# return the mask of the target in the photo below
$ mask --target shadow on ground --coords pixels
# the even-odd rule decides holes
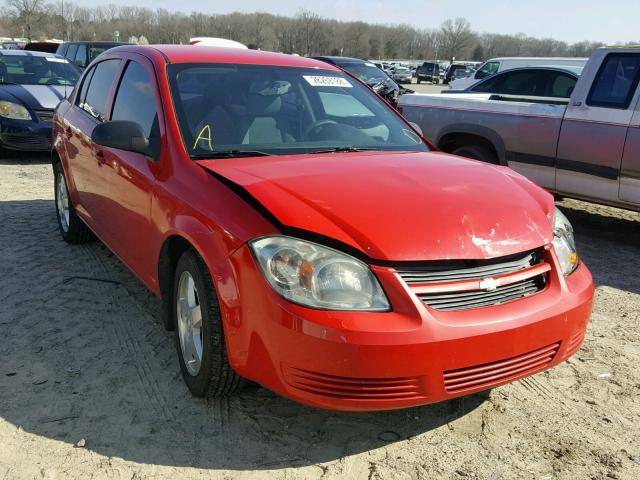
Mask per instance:
[[[158,303],[100,242],[70,247],[59,239],[52,200],[0,202],[0,255],[4,273],[0,278],[0,398],[0,417],[30,433],[73,444],[84,438],[87,448],[101,454],[149,464],[225,469],[271,469],[315,464],[366,451],[428,432],[476,409],[487,397],[478,395],[434,405],[398,411],[371,413],[338,413],[309,408],[283,398],[255,385],[229,399],[206,401],[193,398],[185,388],[178,369],[172,335],[164,331],[160,323]]]

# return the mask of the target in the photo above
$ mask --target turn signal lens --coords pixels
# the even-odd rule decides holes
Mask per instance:
[[[554,236],[553,245],[561,267],[562,271],[565,276],[575,271],[579,263],[573,232],[572,226],[564,214],[556,208],[554,218],[554,228],[553,226]]]

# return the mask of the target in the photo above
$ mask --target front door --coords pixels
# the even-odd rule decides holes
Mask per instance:
[[[619,176],[627,131],[633,115],[633,108],[637,99],[636,87],[640,78],[640,54],[619,52],[605,54],[596,73],[584,70],[583,75],[587,77],[594,74],[595,78],[592,86],[579,84],[575,89],[582,88],[589,91],[577,91],[568,107],[562,124],[557,153],[556,188],[561,193],[566,193],[585,198],[615,202],[619,201]]]

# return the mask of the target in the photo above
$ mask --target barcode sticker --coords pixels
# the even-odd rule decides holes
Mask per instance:
[[[322,87],[330,87],[353,88],[352,84],[345,79],[346,78],[331,76],[312,76],[304,75],[303,77],[311,86]]]

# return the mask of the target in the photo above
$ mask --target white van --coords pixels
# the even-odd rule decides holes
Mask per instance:
[[[504,70],[521,67],[536,66],[570,66],[583,67],[589,58],[539,57],[503,57],[491,59],[482,64],[473,76],[457,79],[449,83],[451,89],[462,90],[467,88],[476,83],[482,79],[495,74]]]

